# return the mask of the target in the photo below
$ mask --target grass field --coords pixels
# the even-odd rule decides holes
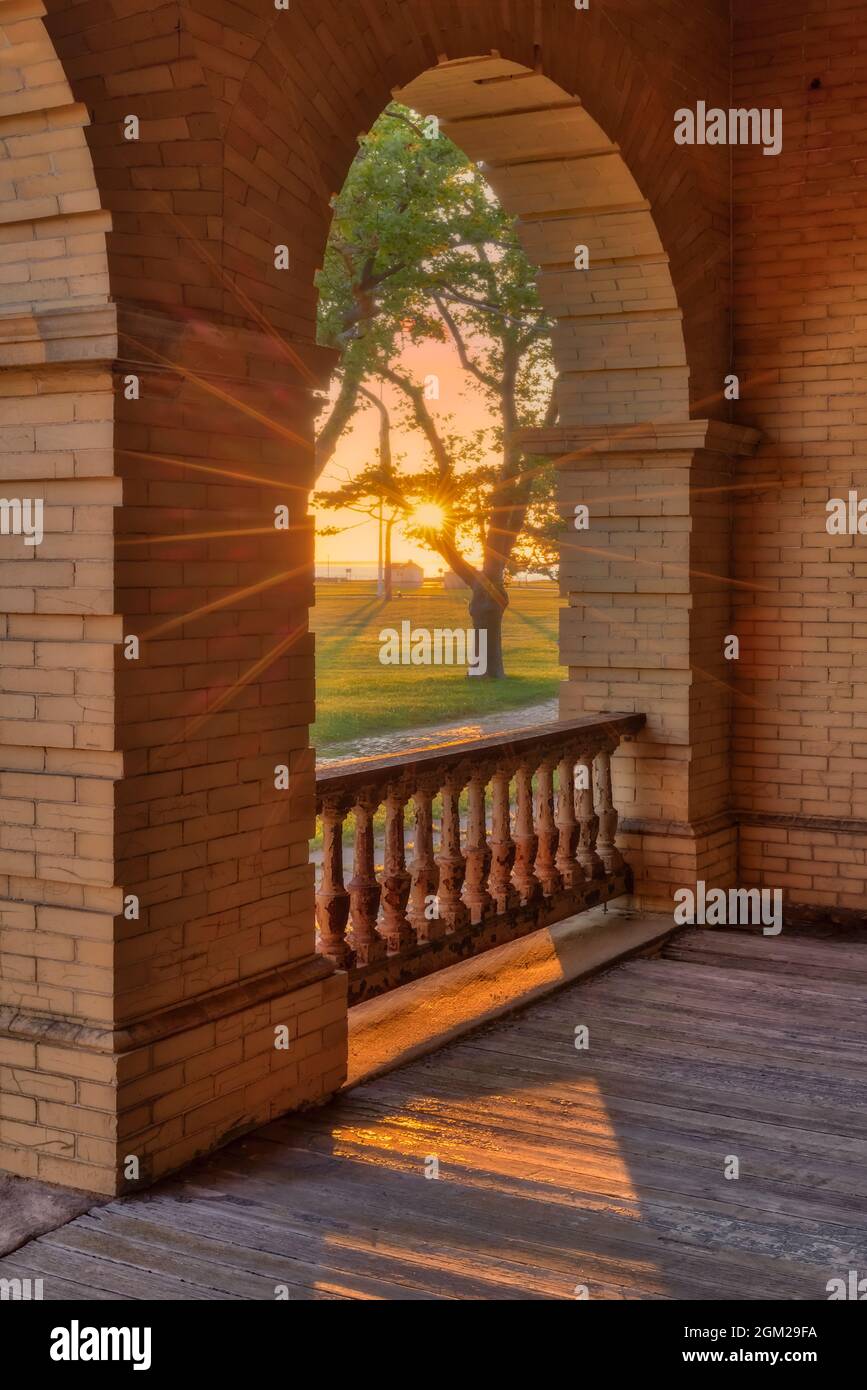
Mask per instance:
[[[372,583],[317,584],[316,604],[311,617],[317,645],[317,720],[311,736],[321,756],[330,746],[370,734],[473,718],[537,703],[554,696],[563,674],[557,655],[559,597],[553,585],[512,586],[504,627],[506,678],[500,682],[468,677],[464,668],[441,666],[383,666],[379,661],[381,629],[399,629],[405,619],[417,627],[463,629],[470,627],[465,593],[435,589],[409,590],[387,604],[377,597]]]

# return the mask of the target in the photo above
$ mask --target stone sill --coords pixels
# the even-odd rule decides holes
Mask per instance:
[[[677,931],[671,915],[633,910],[625,897],[613,903],[584,912],[380,996],[355,1005],[349,1012],[349,1062],[346,1089],[371,1080],[536,1000],[569,983],[599,971],[636,953],[652,953]]]

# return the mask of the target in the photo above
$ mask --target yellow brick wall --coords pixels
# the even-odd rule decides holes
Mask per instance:
[[[862,192],[857,138],[863,28],[855,0],[734,0],[735,97],[785,108],[784,155],[674,146],[673,110],[700,99],[727,106],[732,72],[727,0],[634,0],[577,13],[570,2],[319,0],[279,13],[268,0],[125,1],[0,0],[0,441],[5,481],[46,498],[47,538],[33,555],[0,541],[0,1092],[0,1149],[5,1167],[113,1189],[121,1157],[139,1144],[153,1176],[284,1107],[325,1094],[340,1082],[344,1024],[338,979],[304,976],[313,952],[312,880],[306,849],[313,809],[310,536],[303,519],[312,458],[312,388],[326,380],[330,362],[314,348],[316,285],[331,212],[357,142],[389,99],[432,68],[460,85],[459,59],[480,57],[560,94],[530,143],[551,156],[549,172],[492,167],[492,180],[517,209],[546,301],[556,313],[563,420],[613,429],[651,417],[728,419],[721,383],[733,360],[746,385],[734,418],[763,432],[761,454],[736,461],[745,501],[731,507],[694,489],[726,480],[732,460],[701,448],[584,461],[581,483],[564,471],[565,504],[578,486],[595,490],[613,562],[567,559],[563,649],[570,671],[563,712],[619,706],[646,712],[649,734],[630,751],[623,807],[642,894],[665,894],[697,872],[772,883],[803,903],[856,907],[863,884],[865,835],[859,600],[864,577],[854,544],[825,536],[822,513],[831,478],[841,491],[861,480]],[[575,239],[597,246],[600,260],[584,283],[564,273]],[[455,131],[493,98],[483,82],[456,93]],[[291,540],[261,530],[283,487],[291,489]],[[723,669],[717,648],[731,611],[743,652],[736,672]],[[265,1049],[275,1012],[298,1032],[285,1058]],[[637,500],[652,475],[673,492],[670,509]],[[141,376],[142,401],[125,401],[121,381],[130,370]],[[484,157],[495,165],[511,138],[502,124]],[[292,791],[273,792],[274,763],[289,763]],[[694,574],[733,563],[734,587]],[[291,273],[273,268],[276,244],[289,244]],[[123,638],[143,638],[140,661],[124,660]],[[139,116],[141,140],[123,141],[122,120]],[[139,920],[121,914],[128,893],[141,899]],[[208,1000],[204,1032],[187,1012]],[[569,141],[592,157],[570,166]],[[604,506],[612,483],[627,499]],[[247,534],[194,539],[213,529]]]
[[[864,348],[867,265],[863,252],[867,200],[863,181],[862,110],[867,92],[864,7],[856,0],[796,0],[752,5],[736,0],[734,65],[736,101],[784,108],[783,152],[774,160],[746,147],[734,152],[735,348],[744,386],[738,417],[762,430],[764,443],[756,459],[743,466],[739,481],[748,485],[736,513],[736,629],[742,640],[734,734],[735,803],[746,814],[739,830],[743,882],[783,888],[790,902],[864,912],[867,899],[867,721],[864,605],[867,595],[864,537],[827,535],[825,502],[855,489],[867,496]]]

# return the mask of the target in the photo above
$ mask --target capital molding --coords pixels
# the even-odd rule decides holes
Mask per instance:
[[[525,453],[553,456],[561,463],[579,467],[586,461],[589,465],[601,455],[628,455],[658,453],[691,455],[702,451],[729,457],[753,455],[761,437],[760,432],[751,428],[713,419],[651,421],[627,424],[559,426],[516,431],[512,438]]]
[[[0,368],[23,369],[48,365],[96,364],[113,362],[118,352],[117,309],[113,303],[104,303],[26,314],[0,315]]]
[[[280,966],[259,976],[238,982],[132,1022],[114,1027],[94,1025],[83,1021],[34,1013],[9,1005],[0,1007],[0,1037],[60,1046],[68,1046],[118,1056],[210,1022],[214,1022],[304,988],[336,974],[331,962],[319,955],[288,965]]]
[[[338,352],[301,338],[291,338],[276,330],[224,322],[187,311],[162,310],[122,301],[118,305],[118,368],[182,378],[190,373],[207,380],[243,382],[248,385],[273,386],[305,393],[323,390],[339,360]]]
[[[619,821],[619,830],[621,834],[690,840],[700,840],[719,833],[729,831],[736,828],[738,821],[737,813],[730,810],[724,810],[713,815],[692,821],[679,821],[660,819],[637,818],[621,815]]]

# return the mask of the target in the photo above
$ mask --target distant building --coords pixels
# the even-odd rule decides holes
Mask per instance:
[[[404,562],[402,563],[392,563],[390,569],[392,584],[403,587],[417,587],[422,585],[424,580],[424,571],[422,567],[414,562]]]
[[[468,587],[462,579],[452,571],[446,571],[442,577],[442,582],[444,590],[466,589]]]

